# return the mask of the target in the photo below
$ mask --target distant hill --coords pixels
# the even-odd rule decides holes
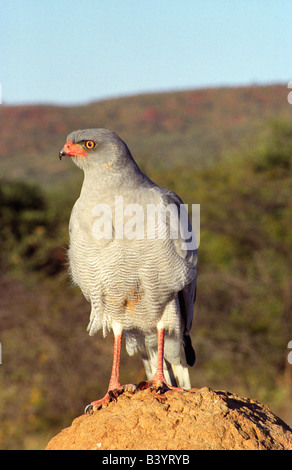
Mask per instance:
[[[95,102],[87,105],[70,107],[46,105],[16,106],[0,106],[1,177],[32,180],[48,186],[69,184],[72,179],[81,178],[80,173],[74,166],[58,161],[58,151],[62,146],[68,133],[78,128],[105,127],[114,130],[125,140],[141,167],[151,175],[154,168],[162,170],[177,166],[191,167],[211,164],[224,154],[253,145],[259,134],[264,133],[267,121],[273,119],[291,119],[291,108],[287,101],[287,85],[280,85],[205,89],[168,93],[149,94]]]

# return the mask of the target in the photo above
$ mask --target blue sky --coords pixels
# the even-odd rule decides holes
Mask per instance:
[[[213,86],[261,84],[280,82],[287,83],[292,79],[292,0],[76,0],[1,0],[0,11],[0,82],[2,86],[2,99],[5,104],[30,103],[46,103],[67,104],[82,103],[116,96]]]

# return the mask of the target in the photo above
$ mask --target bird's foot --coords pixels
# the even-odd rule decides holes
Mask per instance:
[[[92,402],[85,407],[84,413],[89,415],[111,402],[114,396],[114,391],[108,391],[104,397],[103,398]]]
[[[157,393],[162,394],[170,390],[179,391],[183,391],[184,389],[179,387],[175,387],[168,384],[167,383],[164,379],[157,379],[153,378],[152,380],[140,382],[137,388],[141,390],[144,390],[149,388],[154,390],[155,389]]]
[[[124,392],[124,391],[128,391],[133,392],[137,389],[137,386],[133,384],[125,384],[127,385],[119,386],[114,389],[109,390],[103,398],[92,402],[85,407],[84,413],[87,414],[91,414],[96,411],[107,405],[112,401],[117,400],[118,396]]]

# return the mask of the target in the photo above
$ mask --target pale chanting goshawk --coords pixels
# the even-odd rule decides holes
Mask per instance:
[[[102,399],[93,402],[85,409],[89,412],[98,409],[127,387],[120,384],[119,379],[120,356],[122,336],[126,339],[126,349],[130,356],[138,350],[141,354],[148,381],[139,384],[139,388],[153,387],[161,392],[180,387],[187,389],[191,388],[187,364],[192,366],[196,359],[189,334],[192,324],[196,290],[196,273],[197,251],[177,229],[178,237],[170,236],[170,217],[166,217],[164,237],[157,235],[159,222],[156,217],[150,237],[146,229],[148,218],[144,217],[145,236],[128,236],[124,233],[116,237],[117,223],[124,214],[114,214],[117,197],[122,198],[123,206],[132,208],[138,206],[146,211],[147,207],[184,207],[180,198],[174,193],[158,186],[142,173],[124,141],[112,131],[105,129],[76,130],[67,136],[67,141],[59,155],[72,157],[73,162],[85,172],[80,196],[73,207],[69,225],[70,243],[68,254],[70,270],[73,282],[79,286],[86,299],[92,304],[88,331],[91,336],[102,328],[104,336],[112,329],[114,336],[114,350],[112,370],[108,391]],[[94,232],[97,206],[111,209],[112,237],[98,236]],[[187,214],[188,233],[192,228]]]

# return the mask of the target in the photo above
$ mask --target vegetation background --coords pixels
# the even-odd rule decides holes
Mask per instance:
[[[135,96],[109,100],[76,107],[42,106],[0,106],[1,170],[0,195],[0,340],[2,347],[2,364],[0,368],[0,449],[42,449],[53,435],[82,413],[86,404],[104,394],[109,380],[112,357],[112,337],[88,336],[86,332],[90,308],[77,287],[71,285],[66,268],[66,250],[68,242],[68,222],[72,205],[78,196],[82,182],[82,174],[69,159],[58,160],[58,154],[69,132],[78,128],[105,127],[115,130],[126,142],[143,171],[157,183],[178,193],[187,204],[201,203],[201,238],[198,267],[198,292],[192,336],[197,355],[197,363],[191,370],[192,386],[227,390],[256,399],[266,404],[288,424],[292,425],[292,367],[288,362],[288,342],[292,340],[292,249],[291,223],[292,219],[292,110],[287,101],[287,85],[192,90],[183,92]],[[139,383],[145,377],[140,357],[130,358],[122,351],[121,381]]]

